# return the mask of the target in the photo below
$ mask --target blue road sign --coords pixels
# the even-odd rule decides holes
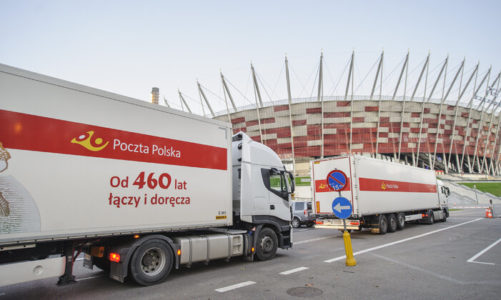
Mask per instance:
[[[342,197],[338,197],[333,200],[332,205],[332,209],[336,217],[337,217],[341,219],[345,219],[351,216],[352,212],[352,206],[350,202],[347,198]]]
[[[340,191],[344,189],[346,185],[347,181],[347,177],[346,176],[342,171],[338,170],[334,170],[329,173],[327,177],[327,181],[329,186],[335,191]]]

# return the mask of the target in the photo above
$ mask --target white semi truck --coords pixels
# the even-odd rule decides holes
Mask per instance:
[[[277,154],[264,145],[254,141],[243,133],[232,134],[230,124],[208,119],[0,64],[0,286],[58,276],[60,285],[73,281],[72,266],[80,252],[85,254],[84,265],[91,267],[95,265],[109,273],[110,277],[121,282],[129,278],[141,285],[150,285],[165,280],[172,268],[199,262],[242,256],[248,259],[266,260],[274,257],[278,248],[288,249],[292,246],[290,198],[295,186],[292,174],[287,172]]]
[[[345,221],[347,230],[360,230],[367,227],[376,233],[383,234],[404,228],[406,222],[416,221],[429,224],[439,221],[445,222],[449,215],[447,198],[449,194],[448,188],[443,186],[433,171],[383,160],[356,155],[347,155],[333,158],[315,160],[311,162],[312,187],[316,216],[317,227],[324,227],[344,230],[343,220],[335,217],[335,212],[344,214],[346,209],[351,206],[351,215]],[[341,197],[350,202],[351,205],[340,206],[342,198],[334,204],[334,200]]]

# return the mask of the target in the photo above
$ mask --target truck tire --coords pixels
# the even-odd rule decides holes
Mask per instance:
[[[397,220],[395,214],[389,214],[387,217],[388,225],[388,229],[387,231],[391,233],[391,232],[395,232],[397,229]]]
[[[153,239],[145,242],[135,250],[130,262],[130,273],[133,280],[140,285],[146,286],[158,283],[166,279],[172,269],[173,263],[173,253],[171,248],[168,244],[161,240]]]
[[[380,215],[378,224],[379,234],[383,235],[387,233],[388,227],[388,221],[385,215]]]
[[[434,214],[432,210],[429,210],[428,212],[429,216],[427,220],[427,224],[431,225],[435,223]]]
[[[443,222],[446,222],[447,218],[447,212],[444,208],[443,213],[443,218],[439,221]]]
[[[278,245],[278,241],[276,233],[270,228],[265,227],[259,232],[258,239],[256,245],[256,255],[258,259],[262,261],[272,259],[276,254]]]
[[[405,217],[404,213],[398,213],[397,216],[397,230],[402,230],[405,226]]]
[[[300,220],[298,218],[294,217],[292,221],[292,224],[293,228],[299,228],[300,226]]]

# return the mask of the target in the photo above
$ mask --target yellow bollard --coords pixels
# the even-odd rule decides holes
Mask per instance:
[[[344,243],[345,247],[346,259],[346,266],[356,266],[356,261],[354,257],[352,248],[350,234],[345,230],[343,234]]]

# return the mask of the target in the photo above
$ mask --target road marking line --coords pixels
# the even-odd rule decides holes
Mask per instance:
[[[229,286],[217,289],[215,291],[222,293],[232,290],[247,286],[252,285],[257,283],[253,281],[247,281],[241,283]]]
[[[402,265],[408,268],[412,269],[429,274],[435,277],[446,280],[451,282],[460,284],[464,284],[464,282],[462,282],[453,278],[435,273],[419,267],[415,266],[402,262],[383,256],[372,253],[371,255],[387,261],[392,262],[396,264]]]
[[[297,272],[309,269],[308,267],[301,267],[297,268],[286,271],[279,273],[279,274],[283,275],[287,275]]]
[[[451,226],[436,230],[426,233],[418,235],[404,239],[389,243],[378,246],[363,250],[353,253],[354,257],[356,255],[365,253],[391,246],[402,243],[419,238],[443,231],[454,228],[484,219],[485,218],[478,218],[473,220],[472,220]],[[345,259],[347,255],[343,255],[345,256],[342,256],[326,260],[323,262],[330,263]]]
[[[475,261],[475,260],[493,247],[500,242],[501,242],[501,238],[497,240],[497,241],[490,245],[486,248],[481,251],[469,259],[468,258],[467,262],[474,263],[484,264],[491,265],[495,265],[494,263],[480,262]]]
[[[337,237],[337,235],[331,235],[333,236],[329,236],[318,238],[307,240],[296,242],[293,243],[293,245],[297,245],[311,242],[322,240],[329,239],[335,237]]]

